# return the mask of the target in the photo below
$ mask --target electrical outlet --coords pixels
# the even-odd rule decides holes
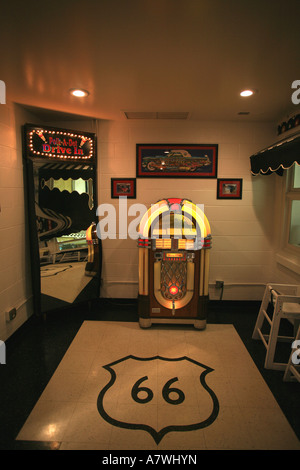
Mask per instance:
[[[224,281],[218,280],[216,280],[215,287],[218,288],[223,288],[224,284]]]
[[[16,308],[14,308],[8,311],[6,311],[6,322],[10,322],[11,321],[16,317],[17,313]]]

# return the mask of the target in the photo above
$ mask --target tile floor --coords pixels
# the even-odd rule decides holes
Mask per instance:
[[[208,324],[206,331],[198,331],[190,327],[175,328],[168,326],[157,325],[148,330],[141,330],[137,322],[85,320],[80,328],[16,437],[19,448],[47,444],[49,448],[68,449],[145,450],[258,449],[283,449],[300,450],[299,441],[235,329],[231,324]]]

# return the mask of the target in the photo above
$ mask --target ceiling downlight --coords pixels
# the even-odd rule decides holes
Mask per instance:
[[[89,92],[88,91],[83,89],[78,89],[74,88],[69,90],[70,94],[76,97],[80,97],[79,98],[88,96],[89,94]]]
[[[244,89],[246,90],[242,90],[240,93],[240,96],[243,97],[249,97],[251,96],[256,92],[252,89]]]

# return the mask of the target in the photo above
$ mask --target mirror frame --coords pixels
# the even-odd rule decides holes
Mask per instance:
[[[25,196],[27,203],[27,217],[29,232],[29,240],[31,263],[31,270],[33,303],[34,313],[38,316],[65,309],[81,303],[75,301],[64,306],[51,308],[42,311],[42,304],[40,260],[38,233],[36,227],[35,196],[34,175],[34,163],[65,162],[76,163],[80,164],[85,163],[92,167],[93,175],[93,196],[95,215],[95,224],[98,220],[96,213],[98,203],[97,186],[97,158],[96,135],[93,133],[33,124],[25,124],[22,129],[23,143],[23,153]],[[74,145],[65,145],[65,155],[56,155],[52,153],[48,156],[46,152],[43,154],[40,150],[46,147],[38,148],[32,140],[32,135],[38,135],[37,133],[42,131],[45,135],[59,136],[66,139],[72,139]],[[98,253],[94,256],[99,256],[98,264],[99,268],[98,274],[92,278],[95,285],[95,294],[83,301],[87,302],[100,297],[100,288],[102,264],[102,248],[101,239],[97,237]],[[78,155],[78,146],[74,144],[76,138],[78,143],[80,138],[84,138],[80,142],[88,142],[82,154]]]

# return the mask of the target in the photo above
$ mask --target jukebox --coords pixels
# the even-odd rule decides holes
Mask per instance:
[[[209,252],[211,245],[211,237],[210,226],[201,205],[197,205],[186,199],[171,198],[158,201],[144,215],[140,223],[138,243],[139,255],[139,292],[138,299],[139,323],[142,328],[150,327],[154,323],[192,323],[196,329],[205,329],[206,325],[208,298]]]

